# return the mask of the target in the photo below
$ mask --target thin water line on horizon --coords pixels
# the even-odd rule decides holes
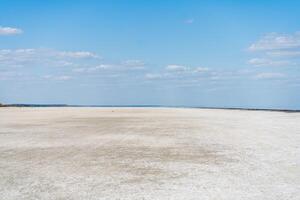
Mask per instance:
[[[0,107],[95,107],[102,108],[100,107],[107,108],[112,107],[121,108],[171,108],[185,108],[206,109],[214,109],[235,110],[240,110],[259,111],[263,111],[292,112],[300,112],[300,109],[295,109],[275,108],[259,108],[239,107],[226,107],[206,106],[191,106],[179,105],[175,106],[167,105],[86,105],[58,104],[2,104]]]

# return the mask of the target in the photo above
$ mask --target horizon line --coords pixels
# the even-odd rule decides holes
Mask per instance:
[[[288,112],[300,112],[300,109],[295,109],[275,108],[261,108],[241,107],[232,107],[204,106],[196,106],[176,105],[161,105],[143,104],[137,105],[139,104],[133,105],[135,104],[119,105],[103,105],[87,104],[81,105],[83,104],[29,104],[17,103],[15,104],[0,104],[0,107],[110,107],[114,107],[123,108],[121,107],[127,108],[125,107],[146,108],[160,108],[188,108],[209,109],[216,109],[235,110],[239,110],[260,111],[267,111]]]

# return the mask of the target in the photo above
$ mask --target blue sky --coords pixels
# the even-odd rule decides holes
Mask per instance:
[[[34,1],[0,0],[0,102],[9,103],[56,103],[79,104],[120,105],[139,104],[233,107],[270,108],[300,109],[300,1],[225,1],[160,1],[156,0],[148,1],[134,0],[74,1]]]

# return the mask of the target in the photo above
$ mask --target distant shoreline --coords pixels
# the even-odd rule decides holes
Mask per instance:
[[[230,107],[219,107],[191,106],[177,106],[157,105],[78,105],[58,104],[0,104],[0,107],[100,107],[98,108],[104,107],[102,108],[108,107],[131,108],[129,107],[140,108],[167,108],[186,108],[205,109],[214,109],[233,110],[239,110],[258,111],[263,111],[282,112],[287,112],[291,113],[300,112],[300,110],[290,109],[277,109],[257,108],[250,108]]]

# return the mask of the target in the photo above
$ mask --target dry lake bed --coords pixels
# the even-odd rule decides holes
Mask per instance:
[[[20,200],[41,199],[87,199],[91,200],[106,199],[147,199],[151,200],[162,199],[241,200],[256,200],[260,199],[275,200],[300,200],[300,113],[234,110],[166,108],[0,108],[0,199],[7,200],[16,199]]]

